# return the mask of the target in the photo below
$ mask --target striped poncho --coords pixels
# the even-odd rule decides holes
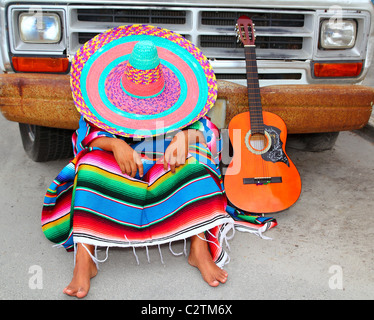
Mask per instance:
[[[218,266],[223,266],[227,261],[228,256],[221,245],[232,227],[258,234],[276,225],[275,219],[244,215],[227,205],[222,179],[218,165],[220,152],[219,136],[217,128],[206,117],[188,127],[203,131],[206,143],[190,145],[188,157],[185,164],[178,167],[174,174],[169,170],[165,171],[163,165],[163,155],[172,138],[166,135],[156,139],[136,141],[126,141],[140,154],[145,172],[141,179],[138,175],[134,178],[122,173],[112,153],[96,148],[88,147],[94,139],[102,136],[124,139],[94,127],[81,118],[79,128],[73,135],[74,159],[60,172],[47,191],[42,211],[42,229],[46,237],[53,242],[64,247],[69,251],[74,249],[74,243],[83,243],[103,247],[147,247],[153,245],[159,245],[185,239],[203,232],[208,243],[213,259]]]

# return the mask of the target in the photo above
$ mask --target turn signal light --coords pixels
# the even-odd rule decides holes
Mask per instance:
[[[68,58],[62,58],[40,57],[12,57],[12,63],[15,71],[22,72],[34,72],[57,73],[63,73],[67,72],[69,66],[69,62]]]
[[[363,63],[361,62],[357,62],[353,63],[314,63],[314,76],[317,77],[358,77],[362,71]]]

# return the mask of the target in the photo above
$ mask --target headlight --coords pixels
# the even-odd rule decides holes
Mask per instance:
[[[320,44],[322,48],[327,49],[346,49],[351,48],[355,45],[356,37],[356,22],[353,20],[343,20],[339,21],[333,20],[326,20],[322,22],[321,27]]]
[[[58,14],[50,13],[42,13],[39,15],[32,13],[21,13],[19,17],[19,27],[20,37],[23,42],[28,43],[58,43],[61,38],[61,23],[60,18]]]

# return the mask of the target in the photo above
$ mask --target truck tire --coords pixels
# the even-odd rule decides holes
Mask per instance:
[[[330,132],[326,133],[320,133],[298,134],[290,134],[287,138],[287,142],[286,146],[295,149],[303,151],[315,152],[319,152],[329,150],[331,150],[335,144],[339,134],[339,132]]]
[[[65,159],[73,157],[72,146],[72,136],[73,130],[61,129],[45,127],[34,125],[18,123],[24,149],[27,155],[35,162],[44,162],[54,160]]]

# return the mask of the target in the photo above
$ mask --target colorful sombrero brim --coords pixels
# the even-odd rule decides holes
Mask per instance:
[[[127,137],[148,137],[183,128],[193,123],[206,114],[215,103],[217,92],[216,78],[208,60],[197,47],[180,35],[168,30],[146,25],[131,25],[111,29],[93,38],[82,46],[72,61],[71,74],[71,86],[75,104],[79,112],[91,123],[108,132]],[[143,40],[150,40],[156,45],[165,81],[165,87],[160,94],[146,99],[129,93],[124,88],[121,79],[125,68],[135,44]]]

